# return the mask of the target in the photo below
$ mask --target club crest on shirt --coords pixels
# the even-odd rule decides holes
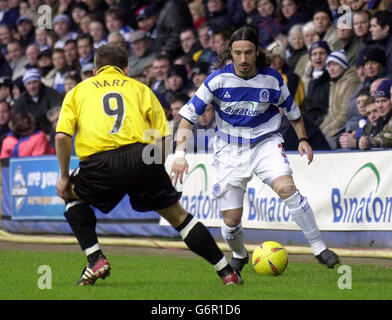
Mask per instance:
[[[259,98],[260,102],[268,102],[269,100],[269,91],[266,89],[261,89],[260,92]]]

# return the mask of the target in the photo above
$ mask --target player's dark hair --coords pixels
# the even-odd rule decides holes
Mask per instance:
[[[98,70],[105,65],[116,66],[122,70],[128,66],[128,54],[126,49],[115,44],[107,44],[109,45],[102,46],[95,51],[94,60],[94,65],[97,71]]]
[[[230,40],[229,48],[231,49],[232,48],[232,44],[236,41],[245,40],[252,42],[255,46],[256,50],[259,49],[259,53],[256,59],[256,63],[257,67],[268,67],[270,64],[269,54],[264,49],[259,46],[259,42],[258,33],[256,29],[252,26],[248,25],[238,29],[234,32],[232,34]]]

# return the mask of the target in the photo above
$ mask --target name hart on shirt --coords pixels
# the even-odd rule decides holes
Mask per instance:
[[[129,81],[126,79],[120,79],[122,80],[116,79],[112,79],[114,80],[103,80],[103,82],[101,81],[93,81],[92,84],[95,85],[96,88],[100,88],[107,87],[107,86],[112,87],[116,86],[120,87],[124,86],[125,83]]]

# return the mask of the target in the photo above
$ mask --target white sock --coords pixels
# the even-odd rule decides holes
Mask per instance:
[[[231,249],[233,253],[233,257],[236,258],[244,258],[248,256],[248,253],[244,245],[243,238],[243,229],[241,224],[238,225],[234,227],[228,227],[222,220],[221,232],[223,237],[225,241]]]
[[[317,255],[327,248],[324,242],[322,241],[320,232],[314,217],[314,214],[306,198],[302,197],[298,190],[294,195],[284,200],[289,209],[292,216],[293,221],[301,228],[313,251],[314,255]]]
[[[221,260],[216,264],[214,266],[215,270],[218,271],[222,270],[222,269],[228,265],[228,262],[225,256],[223,256]]]

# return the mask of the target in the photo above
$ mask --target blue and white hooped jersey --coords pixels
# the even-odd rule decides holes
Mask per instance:
[[[214,105],[217,128],[217,134],[229,141],[240,143],[255,143],[270,133],[277,132],[281,124],[281,115],[278,107],[282,108],[289,120],[295,120],[301,117],[301,111],[290,94],[288,88],[279,72],[271,68],[260,68],[255,76],[249,79],[244,79],[235,75],[234,65],[230,64],[216,71],[209,75],[190,100],[181,109],[179,114],[192,123],[196,123],[199,117],[203,114],[208,103]]]

